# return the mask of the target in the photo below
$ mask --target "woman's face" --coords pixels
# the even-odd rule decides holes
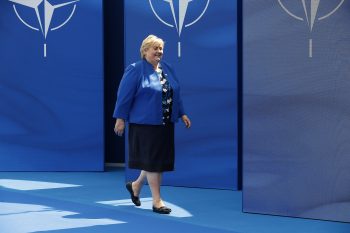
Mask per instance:
[[[163,45],[159,44],[156,44],[152,46],[145,51],[145,59],[150,63],[154,65],[158,64],[161,59],[163,55]]]

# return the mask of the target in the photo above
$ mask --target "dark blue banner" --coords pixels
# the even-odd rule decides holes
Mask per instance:
[[[181,85],[185,108],[193,124],[190,130],[185,129],[182,123],[178,123],[176,129],[176,147],[175,172],[165,173],[164,184],[170,185],[237,189],[237,134],[236,57],[236,1],[230,0],[213,0],[189,1],[179,0],[169,1],[147,0],[125,0],[125,64],[128,65],[140,59],[140,46],[143,39],[150,34],[154,34],[165,40],[164,60],[169,62],[174,67]],[[134,177],[137,173],[131,170],[127,170],[127,179]]]
[[[44,0],[7,0],[0,3],[0,110],[0,171],[62,171],[103,170],[103,98],[102,1],[81,0],[77,1],[61,0],[48,1]]]
[[[350,148],[349,144],[350,132],[349,116],[350,100],[349,58],[350,58],[349,30],[350,2],[341,0],[327,1],[252,0],[243,2],[244,41],[243,98],[243,145],[244,172],[243,179],[243,210],[249,212],[350,222],[349,207]]]

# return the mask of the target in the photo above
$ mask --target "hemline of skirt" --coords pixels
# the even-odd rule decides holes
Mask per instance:
[[[128,163],[128,167],[132,169],[145,170],[143,171],[152,172],[161,172],[174,171],[174,165],[172,164],[162,164],[158,166],[153,165],[155,164],[150,165],[138,162],[134,162],[130,161]]]

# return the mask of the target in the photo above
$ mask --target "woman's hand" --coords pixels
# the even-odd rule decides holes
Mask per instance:
[[[186,127],[186,128],[190,128],[191,126],[191,122],[187,115],[183,115],[181,118],[184,123]]]
[[[118,136],[122,136],[124,132],[125,126],[125,121],[123,119],[117,118],[114,129],[114,131]]]

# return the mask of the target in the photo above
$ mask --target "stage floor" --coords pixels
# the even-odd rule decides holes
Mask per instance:
[[[350,233],[350,224],[335,222],[242,213],[242,193],[238,191],[206,189],[162,186],[162,196],[167,204],[174,211],[169,215],[162,215],[151,212],[151,195],[148,186],[144,186],[141,196],[142,206],[136,207],[132,204],[125,188],[124,168],[108,168],[106,172],[0,172],[0,233],[22,233],[41,232],[64,233],[114,233],[118,232],[187,233],[231,232],[244,233]]]

